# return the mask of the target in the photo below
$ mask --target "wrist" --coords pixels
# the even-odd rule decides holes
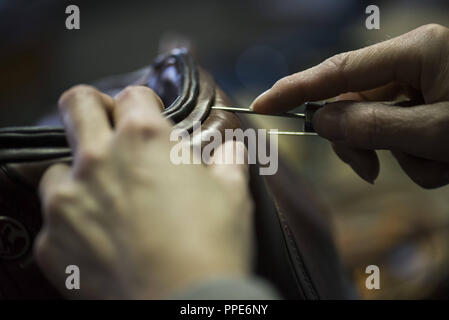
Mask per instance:
[[[161,272],[151,272],[151,280],[146,282],[145,287],[140,289],[137,295],[137,299],[167,299],[183,291],[214,279],[229,278],[247,278],[250,274],[250,268],[249,264],[239,259],[225,259],[221,258],[216,260],[212,259],[206,260],[208,263],[198,263],[198,260],[194,261],[192,260],[181,263],[176,263],[169,266],[160,268]]]

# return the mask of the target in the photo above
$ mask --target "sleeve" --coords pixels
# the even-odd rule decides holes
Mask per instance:
[[[277,300],[281,298],[274,288],[268,282],[256,277],[230,278],[221,278],[211,279],[201,283],[192,286],[183,290],[177,294],[173,295],[170,299],[179,300]]]

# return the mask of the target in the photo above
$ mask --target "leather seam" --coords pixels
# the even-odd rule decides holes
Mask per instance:
[[[305,265],[297,247],[296,243],[291,234],[290,229],[287,223],[287,221],[284,215],[281,211],[279,206],[274,196],[273,201],[277,210],[278,214],[279,220],[283,229],[285,230],[284,234],[291,246],[293,251],[293,256],[300,267],[302,275],[308,288],[312,295],[312,299],[319,300],[318,294],[316,290],[311,282],[309,274],[307,273]]]
[[[308,287],[308,288],[312,294],[313,298],[314,299],[318,300],[319,298],[314,287],[311,282],[310,277],[306,271],[306,269],[305,265],[294,240],[291,233],[290,229],[287,224],[284,216],[280,210],[278,210],[279,215],[281,223],[283,226],[285,230],[286,235],[291,245],[294,252],[294,255],[293,255],[296,259],[301,268],[301,272],[305,280],[305,282]]]
[[[275,200],[274,196],[271,191],[266,180],[267,179],[263,179],[266,191],[273,200],[273,203],[275,207],[277,220],[279,224],[281,229],[281,233],[283,241],[282,241],[287,253],[288,257],[289,264],[292,269],[293,274],[296,282],[296,284],[299,289],[301,293],[303,298],[306,299],[307,297],[306,293],[305,293],[303,288],[302,288],[300,279],[298,279],[298,277],[295,266],[294,266],[292,261],[291,254],[288,244],[288,240],[286,238],[284,230],[283,232],[283,227],[284,227],[279,214],[279,208],[277,203]]]

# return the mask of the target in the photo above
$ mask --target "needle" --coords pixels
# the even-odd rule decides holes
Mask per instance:
[[[219,106],[212,106],[212,109],[217,110],[221,110],[225,111],[241,113],[250,114],[255,114],[267,116],[276,116],[292,118],[300,118],[304,119],[306,114],[302,113],[295,113],[289,112],[278,114],[267,114],[256,112],[248,108],[233,107]]]
[[[305,122],[310,122],[306,113],[299,113],[287,112],[279,114],[267,114],[255,112],[248,108],[235,107],[217,106],[212,106],[212,110],[219,110],[238,113],[253,114],[268,116],[274,116],[290,118],[297,118],[304,119]],[[317,136],[317,133],[310,131],[302,131],[296,132],[286,131],[268,130],[268,134],[282,135],[303,136]],[[307,109],[307,104],[306,107]]]
[[[317,136],[318,134],[314,132],[301,132],[283,131],[276,131],[270,130],[269,129],[268,134],[280,135],[284,135],[301,136]]]

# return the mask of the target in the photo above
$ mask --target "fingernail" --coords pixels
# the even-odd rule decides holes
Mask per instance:
[[[346,120],[345,113],[335,107],[329,106],[330,107],[325,107],[316,111],[313,119],[314,127],[317,132],[321,136],[325,138],[334,142],[344,142],[346,138],[346,129],[345,124]]]
[[[257,101],[259,99],[270,91],[270,89],[269,89],[265,91],[255,98],[253,102],[250,106],[249,109],[252,110],[253,110],[254,105]]]

